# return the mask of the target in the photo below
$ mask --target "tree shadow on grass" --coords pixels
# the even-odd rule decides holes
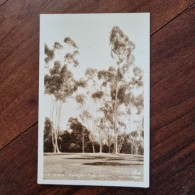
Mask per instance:
[[[113,162],[95,162],[93,163],[83,163],[83,165],[87,165],[100,166],[123,166],[138,165],[143,165],[143,163],[127,163],[129,164],[125,163]]]
[[[108,157],[86,157],[80,158],[74,157],[76,158],[62,158],[65,159],[78,160],[96,160],[101,159],[105,159]]]
[[[44,153],[44,156],[59,156],[68,155],[66,156],[70,155],[69,156],[72,154],[64,153]]]
[[[114,159],[111,158],[106,160],[110,161],[114,161],[117,160],[115,161],[120,160],[125,161],[123,160],[128,161],[136,161],[143,162],[144,159],[118,159],[116,158]]]
[[[143,162],[144,159],[142,158],[136,158],[138,157],[132,158],[120,158],[122,157],[116,158],[110,157],[94,156],[89,156],[85,157],[67,157],[66,159],[66,157],[62,159],[73,160],[96,160],[103,159],[107,161],[118,161],[116,160],[123,161],[127,161],[131,162],[132,161],[136,161]]]

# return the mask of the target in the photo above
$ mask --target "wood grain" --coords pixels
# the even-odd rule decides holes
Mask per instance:
[[[39,38],[39,13],[92,13],[127,12],[151,12],[151,34],[153,34],[193,3],[193,1],[173,0],[164,1],[158,0],[153,1],[145,0],[132,1],[120,0],[110,0],[106,1],[100,0],[90,0],[86,1],[82,0],[50,1],[37,0],[31,1],[15,0],[9,0],[0,7],[0,26],[1,30],[0,37],[0,84],[0,97],[1,101],[0,108],[0,131],[1,135],[0,140],[0,148],[2,148],[13,139],[21,134],[25,130],[36,122],[38,117],[38,74]]]
[[[5,4],[7,0],[0,0],[0,6],[4,4],[4,2]]]
[[[192,171],[195,165],[194,154],[195,145],[194,141],[195,117],[194,91],[195,75],[194,58],[193,53],[195,40],[193,27],[195,15],[195,8],[192,6],[152,36],[151,41],[151,125],[150,138],[151,142],[150,157],[150,188],[146,189],[107,187],[52,186],[36,184],[37,170],[37,123],[7,146],[0,152],[0,194],[99,194],[193,194],[194,187]],[[35,65],[37,58],[36,48],[31,41],[25,40],[29,43],[18,46],[20,50],[29,54],[34,51],[26,60],[27,64],[25,63],[15,68],[8,74],[11,69],[7,70],[7,76],[4,77],[2,90],[5,84],[12,86],[8,81],[10,77],[16,78],[17,87],[14,83],[12,89],[16,91],[17,96],[12,92],[13,98],[8,89],[6,97],[0,93],[5,102],[4,107],[9,107],[10,111],[3,112],[4,120],[10,117],[14,104],[21,105],[15,112],[18,122],[11,120],[9,125],[5,126],[10,130],[12,125],[18,126],[14,135],[5,134],[9,137],[4,138],[5,132],[2,133],[1,140],[6,139],[2,146],[10,141],[19,133],[23,132],[25,128],[35,121],[37,110],[37,89],[38,81],[36,81],[38,65]],[[19,80],[23,77],[17,74],[24,69],[23,75],[25,80]],[[21,87],[26,98],[22,99],[20,92]],[[23,105],[26,100],[25,109],[29,111],[27,118]],[[15,102],[9,104],[10,98]],[[28,48],[29,44],[32,44],[32,49]],[[22,46],[27,50],[23,51]],[[34,98],[35,102],[30,103]],[[18,97],[20,100],[14,100]],[[29,31],[29,39],[31,34]],[[31,75],[35,76],[34,79]]]
[[[10,194],[8,195],[17,194],[80,194],[95,194],[140,194],[144,193],[151,194],[156,194],[158,191],[158,194],[190,194],[191,190],[193,186],[192,179],[193,160],[191,157],[195,144],[191,142],[189,143],[179,151],[175,148],[172,152],[176,153],[175,155],[166,161],[161,157],[159,157],[161,162],[156,164],[152,163],[151,170],[151,187],[148,189],[122,188],[112,187],[96,187],[62,186],[42,185],[38,185],[36,180],[37,178],[37,132],[38,125],[36,124],[16,140],[10,144],[3,150],[0,153],[1,164],[0,169],[0,194]],[[193,139],[191,134],[188,134],[188,141]],[[178,141],[178,143],[183,144],[182,140]],[[168,139],[169,142],[172,143],[172,140]],[[153,157],[151,157],[151,162],[153,162]],[[151,152],[153,155],[153,148]],[[170,127],[169,130],[173,130]]]

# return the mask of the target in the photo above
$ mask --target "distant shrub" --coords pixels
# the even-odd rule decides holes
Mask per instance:
[[[102,148],[102,152],[107,153],[109,152],[109,148],[107,144],[104,144]]]
[[[81,149],[79,145],[74,143],[71,143],[69,146],[69,151],[72,152],[81,152]]]
[[[144,154],[144,150],[143,146],[139,145],[138,150],[138,154],[143,155]]]

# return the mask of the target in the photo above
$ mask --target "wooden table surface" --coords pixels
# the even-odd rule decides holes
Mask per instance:
[[[194,60],[195,40],[195,8],[192,0],[135,0],[62,0],[55,1],[49,0],[0,0],[0,194],[86,194],[140,194],[144,193],[149,194],[192,194],[195,189],[195,180],[193,181],[193,171],[195,164],[195,144],[194,140],[195,136],[195,103],[194,99],[195,93],[195,64]],[[38,118],[38,85],[39,55],[39,13],[126,13],[129,12],[151,12],[151,105],[150,156],[150,189],[107,187],[65,186],[37,185],[37,150]]]

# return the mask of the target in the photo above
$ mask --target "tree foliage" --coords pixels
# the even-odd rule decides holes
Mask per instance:
[[[116,58],[117,64],[121,64],[125,59],[127,63],[128,62],[130,58],[132,50],[135,49],[135,44],[131,41],[130,41],[128,36],[124,34],[124,33],[118,26],[114,26],[110,34],[110,38],[111,52],[111,56],[112,58]]]
[[[53,129],[52,125],[53,125],[51,121],[48,117],[45,118],[44,129],[44,152],[51,152],[53,151],[52,138],[52,127]]]
[[[98,92],[94,92],[92,95],[92,98],[95,99],[99,99],[103,96],[103,92],[101,91],[96,91]]]
[[[90,133],[88,129],[80,122],[79,122],[77,118],[73,118],[71,117],[68,122],[69,126],[69,127],[72,131],[70,137],[71,135],[71,141],[73,144],[77,144],[79,147],[80,153],[82,150],[82,143],[83,145],[82,140],[84,136],[85,143],[84,141],[85,145],[84,147],[86,147],[86,146],[90,139],[89,140],[89,135]]]
[[[64,42],[68,44],[68,45],[73,47],[77,49],[78,47],[76,43],[69,37],[65,37]]]
[[[52,49],[48,49],[50,48],[46,45],[48,44],[45,44],[45,50],[44,51],[46,56],[45,61],[47,63],[54,58],[55,54],[54,56],[54,51]]]
[[[106,152],[143,153],[143,125],[133,130],[130,124],[132,114],[141,115],[144,108],[144,104],[143,93],[135,95],[133,90],[143,88],[143,73],[142,69],[134,65],[134,59],[133,52],[135,45],[125,33],[119,27],[114,26],[110,33],[110,37],[111,58],[115,61],[116,67],[111,66],[105,70],[98,70],[94,68],[87,68],[85,72],[85,76],[77,80],[74,79],[70,66],[76,67],[80,64],[76,58],[79,53],[77,44],[69,37],[64,37],[64,43],[54,42],[52,50],[45,44],[45,63],[52,62],[54,66],[49,69],[49,73],[45,75],[44,81],[45,89],[45,94],[54,96],[53,110],[56,119],[47,119],[44,132],[44,143],[52,143],[52,140],[59,145],[60,150],[64,152]],[[60,131],[59,126],[61,106],[68,101],[66,100],[71,97],[79,104],[80,113],[77,118],[70,116],[68,123],[69,130],[64,131]],[[62,57],[62,61],[56,59],[56,55],[60,57],[60,53],[66,49],[68,50]],[[128,118],[127,123],[123,118]],[[126,133],[129,129],[131,133]],[[127,75],[130,71],[132,73]]]
[[[97,74],[97,70],[93,68],[87,68],[85,74],[85,76],[89,79],[93,79]]]
[[[45,75],[44,83],[45,85],[45,92],[46,94],[50,94],[55,96],[56,100],[65,101],[67,100],[65,99],[71,95],[71,94],[77,90],[77,87],[76,82],[73,77],[73,74],[68,70],[67,65],[64,65],[62,68],[61,65],[59,62],[55,62],[54,65],[55,66],[51,69],[50,70],[50,75]]]

